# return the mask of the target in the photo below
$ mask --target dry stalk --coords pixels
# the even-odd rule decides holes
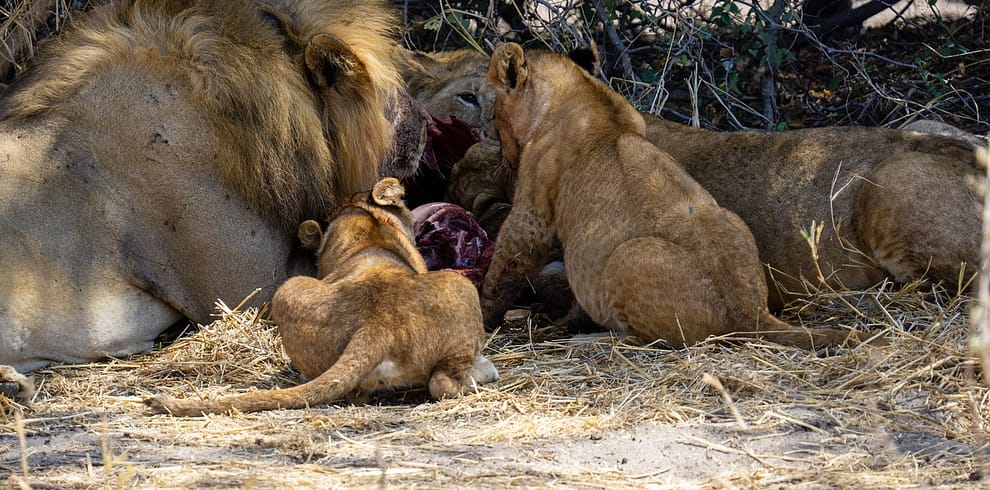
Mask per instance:
[[[17,434],[20,451],[20,459],[21,475],[24,483],[28,482],[29,476],[29,469],[27,453],[27,447],[25,431],[25,425],[22,411],[19,409],[15,409],[15,429]]]
[[[735,405],[730,394],[724,387],[719,379],[705,372],[702,377],[702,381],[710,386],[718,392],[719,392],[740,428],[743,429],[747,429],[748,425],[742,417]]]
[[[288,370],[274,329],[251,308],[223,313],[221,318],[167,347],[125,360],[39,371],[39,397],[34,410],[44,421],[45,433],[57,436],[81,430],[100,435],[94,448],[76,451],[97,453],[104,446],[111,474],[45,466],[32,469],[32,484],[65,487],[80,481],[112,481],[121,486],[197,486],[221,477],[230,484],[268,486],[276,476],[295,486],[374,486],[385,475],[390,486],[432,486],[444,482],[483,487],[518,485],[537,488],[552,480],[561,486],[584,486],[588,480],[611,486],[634,487],[669,484],[662,467],[644,476],[613,473],[568,473],[552,462],[542,470],[514,467],[496,453],[489,459],[467,455],[503,448],[531,448],[536,455],[554,441],[578,441],[636,427],[732,426],[731,439],[713,434],[701,445],[719,453],[744,455],[767,465],[758,470],[738,470],[727,477],[734,488],[749,478],[787,482],[796,475],[811,485],[847,487],[870,477],[880,487],[899,487],[917,480],[945,482],[971,467],[980,455],[978,440],[990,425],[990,389],[973,383],[968,371],[976,361],[964,352],[967,300],[914,288],[896,289],[887,284],[868,291],[835,291],[808,299],[812,307],[783,319],[800,324],[841,326],[863,331],[888,331],[890,345],[864,346],[826,357],[755,340],[724,345],[714,341],[680,350],[631,343],[605,335],[571,337],[547,323],[524,317],[492,335],[485,352],[503,373],[501,381],[460,398],[428,402],[422,388],[379,395],[372,406],[336,406],[188,419],[143,415],[138,401],[143,393],[194,391],[210,398],[299,381]],[[970,449],[924,461],[876,451],[874,434],[947,434]],[[748,448],[745,439],[797,431],[835,442],[798,454]],[[852,314],[840,298],[853,295],[869,295],[878,306]],[[58,458],[57,449],[41,446],[34,458]],[[178,461],[153,456],[170,448],[179,452]],[[111,451],[129,455],[126,471]],[[222,461],[206,456],[219,449],[225,455]],[[443,455],[439,465],[427,455]],[[777,463],[800,465],[795,471]],[[914,480],[903,478],[909,468]]]
[[[594,0],[593,3],[596,13],[601,23],[609,41],[619,54],[618,54],[623,73],[626,79],[633,81],[638,81],[638,77],[636,76],[629,58],[625,44],[614,27],[604,7],[600,1]]]
[[[972,313],[972,322],[973,334],[970,345],[972,351],[982,362],[984,381],[990,385],[990,276],[984,268],[977,280],[977,304]],[[984,180],[982,191],[984,192],[983,230],[981,248],[981,262],[985,265],[990,258],[990,191],[990,170]],[[983,147],[976,150],[978,159],[986,170],[988,163],[988,154],[990,154],[990,147]]]

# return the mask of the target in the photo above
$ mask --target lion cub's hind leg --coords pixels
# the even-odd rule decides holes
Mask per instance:
[[[695,344],[710,336],[724,333],[725,317],[722,306],[724,299],[719,297],[711,280],[707,278],[702,264],[696,264],[696,257],[668,241],[654,237],[643,237],[627,241],[618,246],[607,259],[603,275],[604,305],[582,304],[595,321],[611,328],[623,326],[647,342],[662,340],[672,346],[682,346]]]
[[[449,398],[461,395],[473,390],[479,385],[495,381],[499,377],[496,367],[486,358],[480,355],[472,359],[460,356],[448,358],[442,361],[435,367],[428,384],[431,395],[436,399]]]
[[[723,280],[728,271],[712,271],[693,255],[684,252],[680,247],[659,238],[645,237],[628,241],[617,247],[606,262],[604,284],[607,303],[615,321],[647,342],[661,340],[670,346],[681,347],[699,343],[710,337],[737,333],[810,350],[833,345],[840,345],[849,340],[854,343],[864,340],[868,335],[831,328],[807,329],[790,325],[770,314],[765,303],[736,298],[736,307],[732,309],[725,306],[729,298],[724,297],[715,281]],[[758,269],[753,272],[753,281],[763,281]]]

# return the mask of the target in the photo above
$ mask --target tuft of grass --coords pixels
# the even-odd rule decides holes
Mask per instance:
[[[885,283],[864,291],[831,291],[791,305],[783,318],[808,327],[837,326],[883,334],[888,342],[815,353],[756,340],[729,343],[714,339],[686,349],[672,350],[607,333],[573,336],[536,318],[518,319],[490,336],[486,353],[502,373],[501,381],[459,398],[431,402],[422,388],[391,392],[374,396],[372,405],[346,405],[193,418],[147,417],[139,400],[151,394],[215,397],[293,385],[301,381],[281,350],[280,339],[261,309],[219,308],[219,319],[167,346],[132,358],[81,366],[56,366],[36,373],[40,390],[31,416],[19,430],[14,420],[0,420],[0,433],[25,433],[32,463],[27,483],[45,486],[88,485],[111,480],[144,486],[202,485],[220,481],[247,486],[260,483],[366,485],[382,481],[405,486],[451,483],[488,486],[605,485],[685,485],[774,487],[771,482],[791,481],[838,487],[869,482],[872,487],[898,487],[920,481],[951,484],[978,474],[990,460],[990,391],[979,379],[980,365],[967,349],[969,297],[948,295],[942,288],[913,284],[901,288]],[[660,467],[645,476],[581,466],[564,471],[544,454],[519,474],[519,451],[533,451],[629,431],[670,430],[700,427],[677,440],[725,457],[746,456],[756,467],[676,480]],[[102,474],[88,473],[81,464],[43,464],[88,452],[111,457]],[[807,450],[750,449],[760,440],[805,433]],[[79,432],[99,434],[72,447],[45,447],[36,441],[49,437],[77,440]],[[15,465],[16,451],[0,441],[0,467]],[[924,441],[907,451],[891,441]],[[114,455],[100,446],[112,439]]]

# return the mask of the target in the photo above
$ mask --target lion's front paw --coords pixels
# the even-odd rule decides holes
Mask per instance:
[[[0,365],[0,391],[11,398],[15,398],[22,403],[29,404],[33,398],[35,393],[35,386],[31,378],[25,376],[16,371],[12,366]]]

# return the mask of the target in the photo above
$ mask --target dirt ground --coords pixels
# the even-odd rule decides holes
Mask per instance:
[[[253,310],[230,314],[169,346],[135,358],[85,366],[60,366],[34,373],[40,391],[34,405],[22,413],[8,402],[0,426],[0,481],[11,488],[377,487],[756,488],[987,488],[990,482],[990,392],[974,377],[978,365],[966,352],[968,299],[917,290],[880,290],[863,293],[848,292],[788,312],[787,319],[809,325],[830,323],[885,334],[890,343],[814,353],[757,341],[731,344],[711,342],[682,351],[638,345],[602,334],[572,336],[532,318],[493,334],[486,351],[503,375],[501,380],[457,400],[429,401],[421,390],[383,394],[366,406],[339,405],[261,413],[185,418],[146,415],[140,399],[156,393],[212,397],[260,388],[291,386],[299,381],[281,352],[275,331]],[[848,305],[852,301],[860,315],[850,315]]]
[[[628,487],[721,488],[726,487],[823,488],[848,486],[893,488],[985,485],[986,460],[959,467],[942,481],[933,482],[910,467],[987,455],[985,449],[934,435],[836,426],[827,414],[796,407],[784,407],[758,428],[738,429],[734,423],[693,420],[675,424],[639,423],[624,429],[579,416],[539,420],[514,420],[527,414],[480,409],[468,399],[446,409],[481,413],[454,414],[425,424],[400,423],[392,427],[377,427],[377,412],[388,418],[400,418],[419,407],[336,408],[277,412],[249,418],[211,417],[177,427],[165,420],[143,417],[126,400],[108,400],[106,408],[71,415],[73,428],[55,433],[45,429],[51,419],[70,415],[51,414],[28,422],[29,477],[11,477],[7,484],[26,482],[37,488],[242,486],[246,487],[441,486],[501,487],[505,486]],[[4,469],[18,475],[17,442],[6,435],[0,447]],[[856,468],[878,462],[904,467],[895,479],[888,472],[856,474]],[[505,434],[505,440],[476,437],[495,423],[516,434]],[[822,473],[842,474],[838,481],[821,480]],[[371,431],[356,431],[352,424],[371,424]],[[102,459],[104,446],[112,452],[109,462]],[[335,419],[348,420],[338,428]]]

